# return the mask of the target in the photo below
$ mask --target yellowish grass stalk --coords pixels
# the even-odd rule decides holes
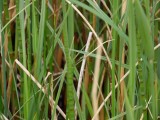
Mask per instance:
[[[99,113],[105,104],[111,96],[112,95],[112,91],[110,91],[108,95],[105,99],[103,103],[101,104],[96,112],[93,117],[92,120],[96,120],[96,117]],[[125,74],[120,80],[120,84],[123,80],[124,81],[125,78],[129,75],[130,71],[129,69]],[[160,44],[159,44],[155,46],[154,49],[155,50],[159,48],[160,46]],[[117,88],[119,84],[117,83],[115,86],[115,90]],[[138,63],[137,61],[136,65],[136,67]],[[142,59],[141,58],[141,60],[142,60]]]
[[[65,1],[73,7],[73,8],[80,16],[88,26],[93,33],[99,43],[101,44],[101,41],[97,34],[93,28],[88,21],[84,16],[77,8],[77,7],[72,4],[69,0],[67,0]],[[102,49],[106,57],[111,69],[112,69],[112,65],[109,57],[104,47],[102,45]]]
[[[97,55],[95,64],[93,80],[92,91],[92,99],[93,111],[95,114],[98,109],[98,101],[97,97],[99,96],[97,96],[98,86],[99,74],[101,61],[100,57],[102,53],[102,49],[100,46],[97,50]],[[97,120],[99,120],[99,115],[98,115],[94,118]]]
[[[38,81],[39,80],[36,80],[30,72],[16,59],[15,61],[18,66],[29,76],[27,77],[30,77],[32,81],[36,84],[39,89],[42,90],[43,93],[47,95],[48,94],[45,88],[43,87],[42,86]],[[52,109],[53,111],[55,102],[53,99],[49,94],[49,102]],[[66,118],[66,115],[65,114],[57,104],[56,108],[63,117]]]

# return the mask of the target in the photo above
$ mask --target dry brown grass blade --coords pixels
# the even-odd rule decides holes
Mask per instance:
[[[77,91],[77,96],[79,100],[81,86],[83,74],[84,73],[84,69],[86,61],[86,56],[85,54],[82,62],[82,63],[79,77]],[[86,46],[85,52],[88,52],[89,47],[92,36],[92,32],[90,32],[88,38]]]
[[[98,95],[97,99],[98,98],[100,102],[100,105],[104,100],[103,92],[102,89],[104,88],[102,88],[104,81],[106,70],[106,68],[104,68],[102,75],[99,89]],[[100,120],[104,120],[104,115],[105,113],[103,107],[100,112]]]
[[[119,100],[120,98],[119,111],[122,112],[123,112],[123,108],[124,98],[124,89],[125,83],[123,80],[120,84],[120,93]],[[124,55],[124,50],[123,48],[122,59],[122,64],[124,64],[125,54]],[[124,75],[124,69],[122,66],[121,71],[121,79]]]
[[[112,95],[112,91],[110,91],[108,95],[99,107],[95,114],[94,115],[92,119],[92,120],[96,120],[96,117],[103,107],[106,102],[107,100],[108,102],[108,100],[111,96]],[[130,71],[129,71],[121,78],[120,83],[125,79],[123,78],[126,78],[128,76]],[[115,86],[115,90],[117,88],[119,84],[117,83]]]
[[[112,95],[112,91],[110,91],[108,95],[103,102],[99,107],[95,114],[94,115],[92,119],[93,120],[97,120],[95,119],[99,112],[100,112],[104,105],[108,100],[111,96]],[[129,69],[127,73],[126,71],[126,73],[120,80],[120,85],[122,81],[124,81],[125,78],[129,75],[130,71]],[[160,46],[160,44],[159,44],[155,46],[154,49],[155,50],[159,48]],[[117,88],[119,84],[117,83],[115,86],[115,90]],[[137,67],[138,63],[138,61],[136,64]],[[141,60],[142,60],[142,59],[141,58]]]
[[[93,111],[95,114],[98,109],[98,101],[97,97],[98,87],[99,74],[101,61],[100,57],[102,53],[102,49],[100,46],[97,50],[97,54],[98,56],[96,58],[95,66],[94,71],[94,75],[92,89],[92,94],[91,92],[92,95],[92,99]],[[94,118],[97,120],[99,120],[99,116],[98,115]],[[98,41],[97,43],[99,44]]]
[[[7,96],[8,108],[10,105],[10,100],[11,96],[12,84],[13,76],[12,75],[12,71],[10,70],[8,83],[7,92]]]
[[[122,112],[123,112],[124,96],[124,89],[125,83],[123,80],[120,85],[120,91],[119,100],[120,98],[119,111]],[[126,10],[126,4],[127,6],[126,0],[123,0],[122,2],[123,4],[122,5],[121,16],[123,16]],[[122,54],[122,64],[124,64],[125,56],[125,50],[123,47]],[[122,78],[124,75],[124,69],[125,68],[121,67],[121,73],[120,77]],[[123,22],[122,23],[123,25]]]
[[[0,114],[0,119],[3,120],[8,120],[7,117],[6,117],[2,114]]]
[[[30,72],[16,59],[15,61],[18,66],[29,76],[27,77],[30,77],[32,81],[36,84],[39,89],[43,91],[42,92],[45,94],[48,94],[45,88],[43,87],[42,86],[32,75],[31,73],[30,75]],[[55,102],[49,94],[49,102],[52,109],[52,111],[55,103]],[[66,119],[66,115],[65,114],[57,104],[56,108],[62,116]]]
[[[77,8],[77,7],[72,4],[69,0],[66,0],[66,2],[72,6],[72,7],[80,16],[88,26],[93,33],[99,44],[101,44],[101,41],[97,34],[93,28],[88,21],[84,16]],[[112,70],[112,65],[109,57],[104,47],[102,45],[102,49],[106,57],[110,67]]]
[[[151,95],[147,103],[146,104],[146,109],[150,108],[148,107],[151,101],[152,97]],[[143,112],[140,118],[140,120],[143,120],[144,116]],[[152,120],[153,118],[153,116],[151,114]],[[149,110],[150,115],[151,113]]]
[[[106,9],[111,17],[113,16],[109,8],[104,0],[101,0],[101,1],[103,5]]]
[[[6,58],[8,51],[8,33],[6,29],[5,34],[5,41],[4,46],[5,58]]]
[[[9,15],[11,19],[13,15],[14,16],[13,14],[17,13],[16,12],[15,8],[14,10],[15,6],[14,8],[15,4],[15,1],[14,0],[10,0],[9,5]],[[11,10],[11,8],[12,8],[12,9]]]
[[[81,87],[83,75],[84,74],[84,70],[86,61],[86,56],[84,53],[84,55],[81,67],[80,72],[78,83],[77,90],[77,95],[79,101]],[[85,52],[88,52],[89,47],[91,39],[92,39],[92,32],[90,32],[87,40],[86,49],[85,47]],[[77,118],[77,114],[76,105],[75,103],[75,120]]]

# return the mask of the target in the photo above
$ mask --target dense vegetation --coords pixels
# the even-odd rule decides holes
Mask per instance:
[[[86,120],[127,119],[134,120],[155,120],[160,118],[160,108],[159,100],[160,90],[159,86],[160,82],[160,20],[160,0],[0,0],[0,67],[0,119],[19,120],[49,120],[47,119],[58,120],[68,119]]]

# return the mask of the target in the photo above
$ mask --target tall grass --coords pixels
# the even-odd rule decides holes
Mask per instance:
[[[108,0],[40,0],[8,0],[0,0],[0,45],[1,49],[0,56],[0,64],[1,68],[0,73],[0,119],[11,119],[15,120],[20,119],[30,120],[34,119],[38,120],[43,119],[61,120],[64,119],[71,120],[78,119],[83,120],[130,119],[142,119],[147,120],[160,118],[159,100],[160,58],[159,50],[160,44],[159,30],[160,4],[159,0]]]
[[[4,36],[4,32],[1,32],[1,38],[0,36],[1,40],[1,53],[2,63],[1,72],[2,72],[1,76],[3,80],[1,83],[1,89],[2,87],[1,91],[2,91],[1,95],[3,95],[4,101],[4,103],[1,99],[1,103],[3,103],[3,109],[1,108],[2,111],[4,108],[3,114],[4,112],[4,115],[8,116],[8,111],[7,107],[8,109],[7,104],[7,95],[6,90],[7,86],[6,71],[5,56],[4,41],[5,43]],[[3,6],[3,1],[1,1],[0,18],[1,18],[0,21],[0,28],[1,30],[3,26],[1,25],[3,25],[2,22],[2,9],[3,11],[2,7],[3,8],[2,4]]]

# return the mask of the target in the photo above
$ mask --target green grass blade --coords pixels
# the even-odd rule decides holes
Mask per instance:
[[[23,58],[21,59],[23,59],[23,63],[24,67],[27,67],[27,63],[26,52],[26,47],[25,42],[26,44],[25,35],[25,29],[24,22],[25,24],[24,20],[25,22],[24,17],[24,12],[23,12],[19,15],[20,23],[21,32],[20,30],[21,34],[22,44],[22,54]],[[23,100],[25,103],[27,99],[28,101],[29,96],[28,85],[27,76],[24,72],[23,74],[23,78],[24,76],[23,80],[24,82],[24,86],[23,90],[24,94],[23,92],[24,96]],[[29,116],[28,112],[29,114],[29,104],[26,104],[24,107],[24,118],[27,119],[28,119],[28,114]],[[19,7],[21,11],[24,7],[24,3],[25,2],[21,1],[19,3],[20,6]]]
[[[46,11],[45,13],[46,9],[46,1],[44,0],[41,1],[42,6],[41,11],[40,26],[39,31],[38,42],[37,57],[37,72],[36,76],[38,76],[41,70],[42,58],[41,60],[42,56],[43,45],[44,39],[44,30],[46,22],[45,20],[46,14],[45,16]]]
[[[68,29],[67,25],[67,21],[64,23],[63,34],[64,39],[65,55],[67,67],[67,102],[66,115],[66,119],[74,120],[75,115],[74,114],[74,96],[73,87],[74,89],[73,82],[73,71],[72,64],[70,60],[69,48],[68,33],[67,29]],[[66,8],[65,1],[63,0],[62,3],[63,15],[63,19],[65,16],[66,12]],[[69,8],[70,10],[70,7]]]

